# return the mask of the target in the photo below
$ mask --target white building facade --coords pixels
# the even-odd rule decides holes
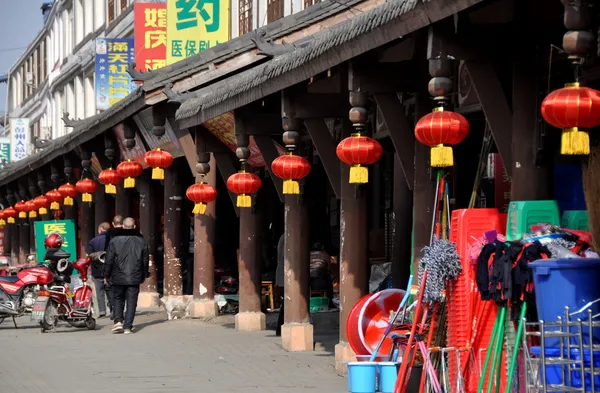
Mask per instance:
[[[9,72],[8,89],[8,118],[27,118],[30,122],[32,142],[37,139],[53,139],[64,135],[71,130],[65,127],[62,118],[63,112],[68,112],[73,119],[85,118],[97,114],[94,87],[95,38],[119,38],[134,37],[134,0],[55,0],[43,28]],[[231,38],[236,37],[319,2],[318,0],[231,0]],[[141,2],[166,2],[158,0],[147,0]],[[30,153],[34,152],[34,148],[30,147]],[[5,132],[11,133],[8,126]]]

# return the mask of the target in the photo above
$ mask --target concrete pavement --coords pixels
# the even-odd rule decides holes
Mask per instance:
[[[288,353],[281,348],[281,340],[270,331],[250,333],[236,331],[229,325],[222,326],[196,320],[183,320],[165,321],[166,315],[150,313],[136,317],[136,333],[132,335],[111,335],[109,319],[100,319],[97,331],[80,330],[61,324],[56,333],[43,333],[25,317],[19,320],[19,329],[15,329],[9,319],[0,325],[0,345],[2,357],[0,364],[0,393],[44,393],[56,391],[71,391],[124,393],[153,392],[201,393],[205,392],[316,393],[341,393],[346,391],[346,379],[337,375],[334,369],[333,353],[322,349],[312,353]]]

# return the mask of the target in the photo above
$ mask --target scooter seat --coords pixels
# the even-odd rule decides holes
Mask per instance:
[[[13,283],[14,283],[20,280],[19,279],[18,276],[14,275],[10,275],[12,276],[0,276],[0,282]]]

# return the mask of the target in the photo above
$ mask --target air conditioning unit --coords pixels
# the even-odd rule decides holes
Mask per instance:
[[[33,85],[34,83],[33,73],[31,72],[26,72],[25,75],[25,84],[28,85]]]

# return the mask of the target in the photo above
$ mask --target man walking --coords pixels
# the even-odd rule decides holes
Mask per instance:
[[[102,269],[95,264],[92,264],[92,276],[94,281],[99,312],[99,316],[102,317],[106,316],[106,298],[108,298],[108,304],[111,311],[113,310],[112,296],[110,290],[110,285],[105,285]],[[102,222],[98,228],[98,235],[89,242],[86,249],[87,254],[90,255],[97,252],[104,252],[106,248],[106,233],[110,228],[110,224],[107,222]]]
[[[111,285],[114,301],[114,308],[113,315],[115,324],[111,332],[128,334],[132,333],[133,322],[135,315],[140,285],[149,275],[149,253],[147,243],[136,229],[134,219],[128,216],[123,222],[123,228],[114,229],[107,248],[104,271],[104,277]],[[126,306],[126,316],[123,315]]]
[[[120,215],[115,215],[112,221],[112,224],[113,228],[107,231],[106,234],[105,247],[105,251],[107,250],[109,242],[114,233],[120,229],[123,228],[123,217]]]

